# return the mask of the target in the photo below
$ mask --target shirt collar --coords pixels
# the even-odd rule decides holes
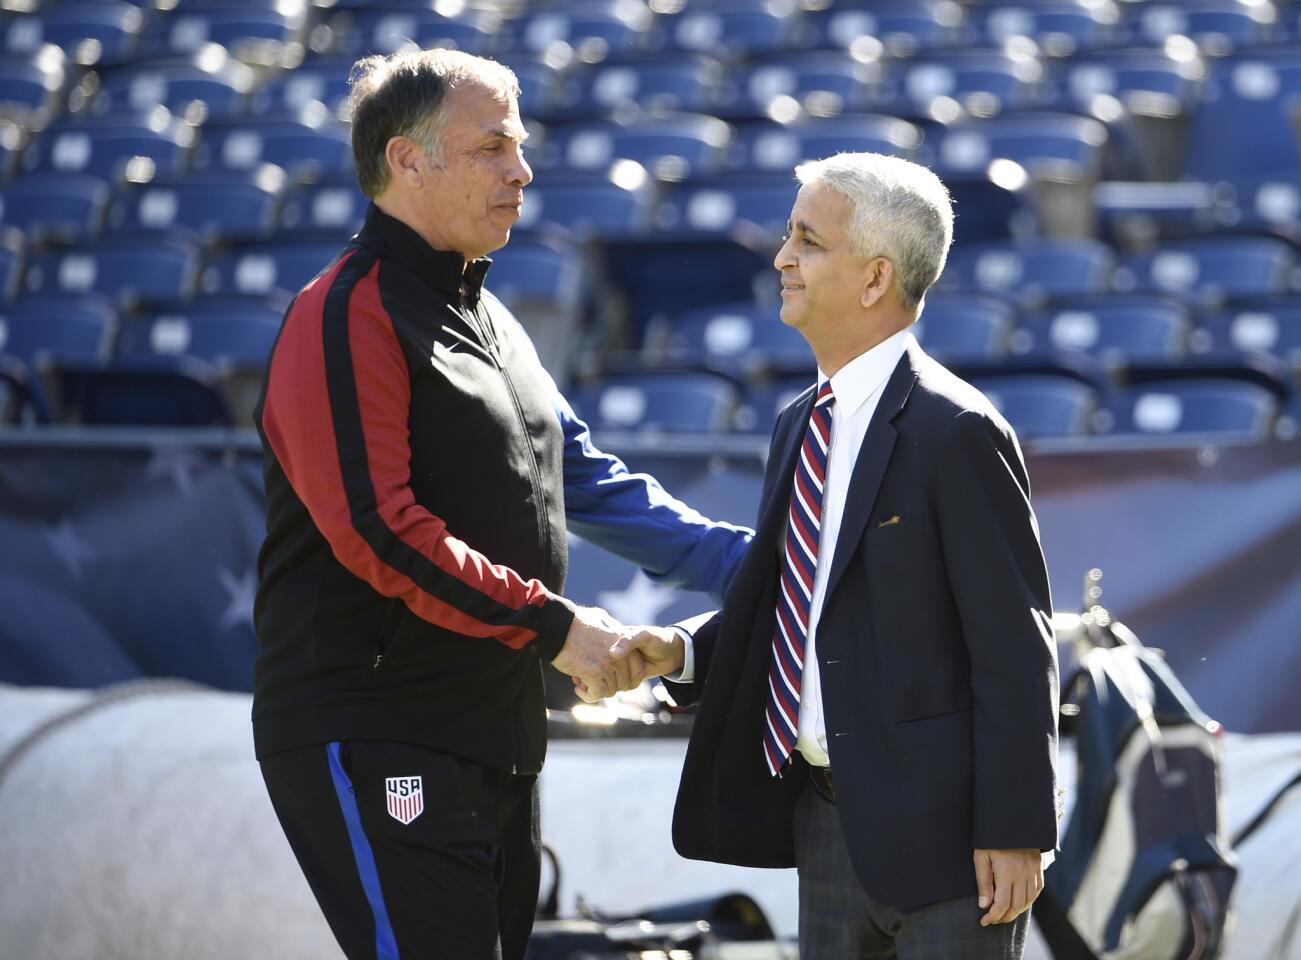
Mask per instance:
[[[852,415],[872,396],[880,390],[893,372],[913,339],[912,333],[905,328],[856,357],[845,365],[830,379],[837,408],[845,415]],[[818,388],[829,378],[819,367],[818,374]]]
[[[466,265],[462,255],[454,251],[438,250],[429,245],[415,230],[400,220],[387,214],[372,202],[369,206],[363,227],[354,239],[358,242],[377,249],[402,263],[427,282],[448,294],[460,294],[464,283],[464,292],[473,302],[477,300],[492,260],[486,257],[479,258]]]

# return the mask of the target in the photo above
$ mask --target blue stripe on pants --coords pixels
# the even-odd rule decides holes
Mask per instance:
[[[363,829],[352,784],[340,761],[340,742],[328,743],[327,749],[331,774],[347,829],[363,888],[374,917],[376,934],[376,960],[398,960],[399,956],[394,935],[384,901],[373,851]]]

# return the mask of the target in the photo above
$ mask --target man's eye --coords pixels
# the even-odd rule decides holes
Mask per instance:
[[[805,245],[810,246],[817,246],[816,242],[812,240],[807,237],[803,237],[801,242]]]

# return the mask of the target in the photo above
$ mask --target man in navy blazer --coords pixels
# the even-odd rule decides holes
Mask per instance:
[[[982,394],[928,357],[909,331],[948,255],[953,215],[946,189],[931,171],[895,157],[843,154],[797,168],[801,186],[776,264],[782,276],[782,321],[804,333],[819,364],[818,382],[781,412],[772,439],[755,538],[719,613],[673,628],[649,628],[616,644],[616,651],[640,650],[648,674],[663,675],[676,702],[699,704],[672,821],[675,847],[684,857],[754,866],[799,868],[801,960],[1021,957],[1029,913],[1057,840],[1056,779],[1058,681],[1049,587],[1021,451],[1012,430]]]

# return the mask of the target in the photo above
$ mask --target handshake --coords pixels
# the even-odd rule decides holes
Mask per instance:
[[[647,679],[680,671],[683,665],[684,643],[677,631],[666,627],[630,627],[623,625],[599,608],[583,607],[578,610],[563,647],[551,664],[573,678],[577,694],[586,702],[594,702],[620,691],[633,689]]]

